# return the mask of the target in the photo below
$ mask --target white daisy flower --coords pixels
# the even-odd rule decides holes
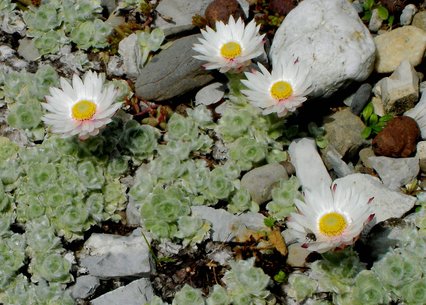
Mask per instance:
[[[322,253],[335,248],[342,248],[355,242],[365,225],[373,219],[374,215],[369,204],[373,198],[368,199],[359,192],[352,188],[339,188],[337,184],[333,184],[331,189],[324,183],[321,188],[316,188],[315,190],[305,189],[304,194],[305,202],[296,199],[295,202],[298,212],[290,215],[287,225],[292,235],[297,238],[302,245],[310,250]]]
[[[60,134],[64,137],[79,135],[80,139],[84,139],[99,133],[100,128],[111,122],[111,118],[117,110],[121,107],[122,103],[115,102],[119,92],[111,85],[104,87],[105,78],[103,74],[97,75],[97,73],[89,71],[85,75],[82,81],[76,74],[73,76],[72,85],[64,78],[60,78],[61,89],[57,88],[50,88],[50,96],[46,96],[47,102],[41,104],[48,112],[43,116],[42,120],[51,127],[51,132]]]
[[[194,44],[193,49],[202,55],[195,55],[194,58],[208,62],[203,66],[207,69],[218,69],[223,73],[233,70],[238,71],[250,64],[251,59],[259,56],[264,52],[263,45],[263,39],[264,35],[259,35],[259,26],[255,26],[255,22],[253,19],[246,27],[240,17],[236,22],[231,15],[227,25],[220,21],[216,21],[216,31],[207,26],[205,30],[201,30],[203,37],[198,39],[201,44]]]
[[[281,117],[286,115],[289,112],[293,112],[307,99],[306,96],[311,92],[310,83],[306,81],[309,70],[299,62],[281,60],[275,64],[271,73],[261,64],[258,64],[260,71],[248,72],[244,73],[248,79],[241,82],[248,88],[240,91],[245,94],[252,104],[259,108],[264,109],[263,114],[269,114],[275,112]]]

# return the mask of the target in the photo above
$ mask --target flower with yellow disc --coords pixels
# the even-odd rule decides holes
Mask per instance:
[[[46,124],[50,126],[53,133],[61,134],[64,137],[79,135],[80,139],[84,139],[99,133],[100,128],[111,122],[111,118],[117,110],[121,107],[122,103],[116,101],[119,92],[111,85],[104,87],[104,75],[89,71],[85,75],[82,81],[77,75],[73,75],[72,86],[66,79],[60,78],[61,88],[50,88],[50,96],[46,96],[46,103],[41,104],[48,112],[41,118]]]
[[[227,25],[220,21],[216,21],[216,31],[207,26],[205,30],[201,30],[203,38],[199,38],[200,44],[194,44],[193,50],[202,55],[195,55],[194,58],[208,62],[203,66],[207,69],[219,69],[220,72],[224,73],[232,70],[237,72],[249,64],[251,59],[259,56],[264,52],[263,43],[263,39],[264,35],[259,35],[259,26],[256,26],[254,19],[245,26],[240,17],[236,22],[231,15]]]
[[[306,81],[309,71],[300,62],[286,61],[283,60],[276,63],[273,68],[271,74],[262,64],[258,64],[260,71],[248,72],[245,73],[247,80],[242,80],[242,83],[248,88],[241,91],[249,100],[254,106],[263,109],[263,114],[277,113],[280,117],[284,116],[289,112],[293,112],[307,100],[306,95],[310,94],[310,83]]]
[[[325,183],[314,189],[305,189],[304,194],[305,202],[296,199],[295,203],[299,213],[292,213],[288,220],[287,225],[290,231],[290,234],[301,242],[303,247],[322,253],[335,248],[342,248],[355,242],[365,225],[373,219],[374,215],[369,204],[372,199],[367,198],[361,193],[352,188],[341,188],[336,184],[332,184],[331,190]]]

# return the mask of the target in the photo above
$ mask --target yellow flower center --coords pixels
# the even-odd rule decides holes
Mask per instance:
[[[95,103],[91,101],[87,100],[80,100],[72,106],[72,117],[77,120],[83,121],[84,120],[90,120],[95,115],[97,107]]]
[[[341,214],[336,212],[332,212],[324,215],[320,218],[319,223],[319,230],[323,235],[327,235],[328,236],[333,237],[341,235],[346,228],[347,227],[347,223],[346,218]]]
[[[230,42],[226,43],[221,47],[220,52],[223,57],[227,59],[233,59],[241,55],[242,51],[242,49],[239,43],[235,42]]]
[[[270,93],[273,98],[279,100],[285,99],[291,96],[293,92],[293,90],[291,84],[285,81],[276,81],[272,86],[270,90]]]

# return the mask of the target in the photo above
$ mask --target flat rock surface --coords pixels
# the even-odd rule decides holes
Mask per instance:
[[[212,75],[204,70],[202,67],[203,62],[191,57],[196,54],[192,49],[193,44],[196,43],[201,35],[197,34],[178,39],[168,48],[162,51],[157,55],[153,57],[149,63],[141,70],[136,83],[136,95],[144,99],[159,101],[166,100],[185,93],[191,90],[202,86],[208,83],[214,79]]]

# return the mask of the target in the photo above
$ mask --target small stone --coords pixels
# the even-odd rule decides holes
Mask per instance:
[[[155,18],[154,26],[161,28],[164,32],[166,36],[193,29],[192,18],[195,15],[203,15],[207,7],[211,2],[212,0],[161,0],[155,10],[158,14],[157,18]]]
[[[142,236],[142,232],[139,227],[129,236],[120,236],[109,234],[92,234],[89,239],[85,242],[83,251],[80,254],[80,264],[89,270],[89,274],[104,279],[123,277],[146,277],[150,275],[151,271],[150,250],[145,240]]]
[[[364,166],[368,168],[372,168],[372,165],[370,161],[369,163],[369,157],[374,157],[375,155],[373,150],[371,147],[367,147],[362,149],[361,149],[359,153],[359,157]]]
[[[384,116],[385,114],[384,105],[382,99],[378,97],[374,96],[373,98],[372,96],[371,102],[373,106],[374,110],[374,113],[378,115],[379,116]]]
[[[4,61],[14,56],[15,50],[6,45],[0,45],[0,61]]]
[[[404,60],[408,60],[414,67],[421,63],[426,47],[426,32],[414,26],[404,26],[377,36],[373,39],[376,45],[376,57],[375,70],[379,73],[389,73],[394,71],[400,64]]]
[[[325,118],[323,124],[325,131],[325,137],[328,142],[332,144],[339,154],[345,158],[352,159],[352,157],[356,156],[363,145],[367,144],[366,140],[361,136],[361,132],[364,130],[365,126],[359,117],[353,114],[349,108],[345,108]],[[322,154],[326,154],[327,148],[322,150]],[[329,167],[330,167],[330,164],[325,164]]]
[[[373,9],[371,17],[369,23],[368,27],[371,32],[375,32],[379,31],[383,23],[383,19],[380,18],[378,13],[378,9]]]
[[[397,115],[401,115],[406,111],[414,107],[415,103],[418,101],[419,93],[419,79],[417,73],[408,61],[404,60],[392,74],[391,76],[384,78],[377,83],[373,91],[380,96],[383,102],[386,113]]]
[[[215,0],[210,3],[206,9],[205,13],[205,17],[210,27],[215,27],[216,21],[221,21],[227,23],[231,14],[236,21],[239,18],[245,16],[237,0]]]
[[[354,114],[359,115],[364,108],[366,104],[367,104],[369,100],[371,95],[372,87],[369,83],[363,83],[358,89],[355,94],[353,98],[350,106],[351,110]]]
[[[327,148],[326,152],[323,156],[325,165],[326,164],[330,164],[331,168],[333,169],[337,176],[338,177],[343,177],[350,174],[354,173],[354,169],[345,162],[342,159],[342,157],[335,149],[330,143]]]
[[[302,247],[300,243],[296,243],[288,246],[288,255],[286,263],[290,266],[292,267],[299,268],[306,267],[306,259],[311,252],[311,251],[307,249]]]
[[[222,83],[216,82],[206,86],[197,92],[197,93],[195,97],[195,104],[198,105],[202,104],[205,105],[210,105],[216,103],[222,99],[225,93],[225,87]]]
[[[153,288],[151,283],[149,279],[141,278],[143,279],[136,280],[127,285],[114,290],[103,295],[89,302],[92,305],[136,305],[145,304],[149,302],[153,298],[154,294]]]
[[[271,191],[276,184],[282,179],[288,179],[288,175],[286,170],[283,165],[277,163],[269,164],[255,168],[248,172],[242,177],[241,182],[241,187],[247,189],[251,196],[252,200],[259,204],[259,205],[271,199]]]
[[[379,156],[383,156],[399,158],[400,157],[405,158],[413,154],[416,148],[417,141],[420,137],[420,130],[415,120],[407,116],[400,116],[394,118],[388,122],[385,128],[380,132],[376,136],[373,140],[372,145],[375,154]]]
[[[420,169],[425,175],[426,171],[426,141],[420,141],[417,145],[417,150],[416,155],[419,159],[419,163]]]
[[[281,16],[285,16],[286,15],[293,9],[297,6],[297,0],[270,0],[269,3],[269,10],[272,12]]]
[[[251,212],[243,213],[237,216],[222,209],[217,209],[205,206],[194,206],[191,208],[193,216],[197,216],[208,221],[212,224],[212,234],[211,239],[214,241],[225,242],[234,241],[246,237],[248,232],[259,230],[265,230],[264,219],[266,217],[259,213],[255,213]]]
[[[417,9],[415,5],[413,4],[408,4],[403,10],[400,17],[400,21],[401,25],[410,25],[412,21],[414,15],[417,11]]]
[[[409,158],[400,158],[378,157],[370,157],[369,162],[371,163],[372,167],[378,174],[383,182],[383,184],[392,190],[399,190],[400,187],[410,182],[418,175],[419,171],[419,160],[417,157]]]
[[[413,18],[412,25],[416,27],[425,31],[426,31],[426,11],[420,11],[416,13]]]
[[[90,296],[95,292],[96,288],[100,286],[100,281],[97,277],[89,275],[82,275],[84,276],[80,276],[76,279],[76,283],[71,287],[71,296],[75,299],[84,299]]]

